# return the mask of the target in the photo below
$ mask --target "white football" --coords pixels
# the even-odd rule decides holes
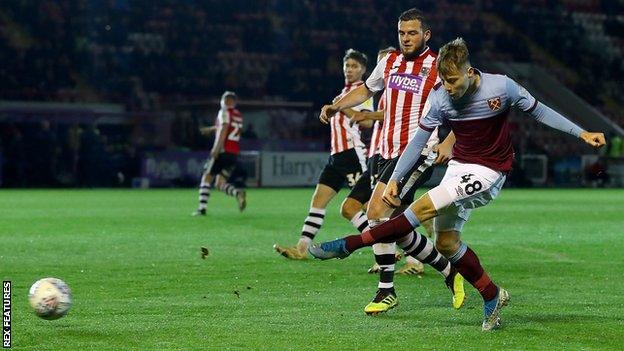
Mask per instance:
[[[71,291],[67,284],[61,280],[56,278],[44,278],[35,282],[31,287],[29,291],[29,303],[39,317],[49,320],[57,319],[67,314],[72,304]]]

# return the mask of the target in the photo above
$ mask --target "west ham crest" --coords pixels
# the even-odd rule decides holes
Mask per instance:
[[[501,98],[499,97],[494,97],[496,98],[488,99],[487,102],[489,107],[492,111],[496,111],[500,109],[501,107]]]

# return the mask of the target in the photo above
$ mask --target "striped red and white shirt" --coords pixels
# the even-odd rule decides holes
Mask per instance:
[[[331,136],[331,155],[346,151],[353,148],[364,150],[365,146],[361,140],[361,136],[358,123],[354,123],[352,127],[349,123],[349,119],[344,113],[339,112],[330,118]],[[351,84],[346,84],[341,93],[333,100],[336,101],[352,90],[363,84],[363,81],[359,81]],[[355,111],[373,111],[373,99],[371,98],[361,104],[352,108]],[[362,155],[364,155],[366,151],[362,151]]]
[[[437,55],[427,47],[419,56],[412,59],[407,59],[398,51],[394,51],[385,56],[377,65],[366,82],[366,86],[370,91],[375,92],[385,89],[384,96],[386,109],[385,109],[383,125],[381,131],[380,154],[385,159],[390,159],[400,156],[415,133],[424,105],[431,90],[438,79],[435,63]],[[427,144],[430,148],[438,142],[437,133],[432,133],[432,137]]]
[[[368,158],[372,157],[380,152],[379,149],[379,144],[381,140],[381,131],[382,121],[376,120],[373,125],[373,129],[370,143],[369,147]],[[382,94],[378,103],[377,111],[384,110],[385,102],[385,94]]]
[[[239,110],[232,108],[222,107],[218,113],[215,125],[219,128],[225,128],[220,132],[227,133],[223,147],[223,152],[235,154],[239,154],[240,150],[240,137],[243,126],[243,117]]]

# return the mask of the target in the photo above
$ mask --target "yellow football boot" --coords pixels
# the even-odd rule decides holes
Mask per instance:
[[[367,315],[376,315],[380,313],[386,312],[391,309],[398,305],[398,299],[394,291],[383,290],[379,289],[375,297],[370,303],[365,306],[364,311]]]
[[[454,309],[460,309],[464,305],[466,298],[464,287],[464,279],[462,275],[458,273],[454,268],[450,275],[446,278],[445,282],[447,286],[451,291],[453,295],[452,300],[452,304]]]

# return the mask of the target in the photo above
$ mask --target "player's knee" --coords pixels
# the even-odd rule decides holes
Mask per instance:
[[[460,243],[460,237],[459,232],[452,230],[446,231],[438,230],[436,233],[436,249],[443,255],[447,257],[453,255],[459,249]]]
[[[426,221],[433,218],[438,214],[434,206],[427,194],[426,194],[411,204],[410,207],[418,219],[422,222]]]
[[[350,220],[361,210],[362,204],[358,201],[351,198],[347,197],[343,202],[341,206],[341,215],[348,220]]]
[[[386,217],[386,212],[388,211],[388,207],[381,199],[373,198],[372,198],[369,202],[366,214],[369,219],[377,219],[381,218]]]

